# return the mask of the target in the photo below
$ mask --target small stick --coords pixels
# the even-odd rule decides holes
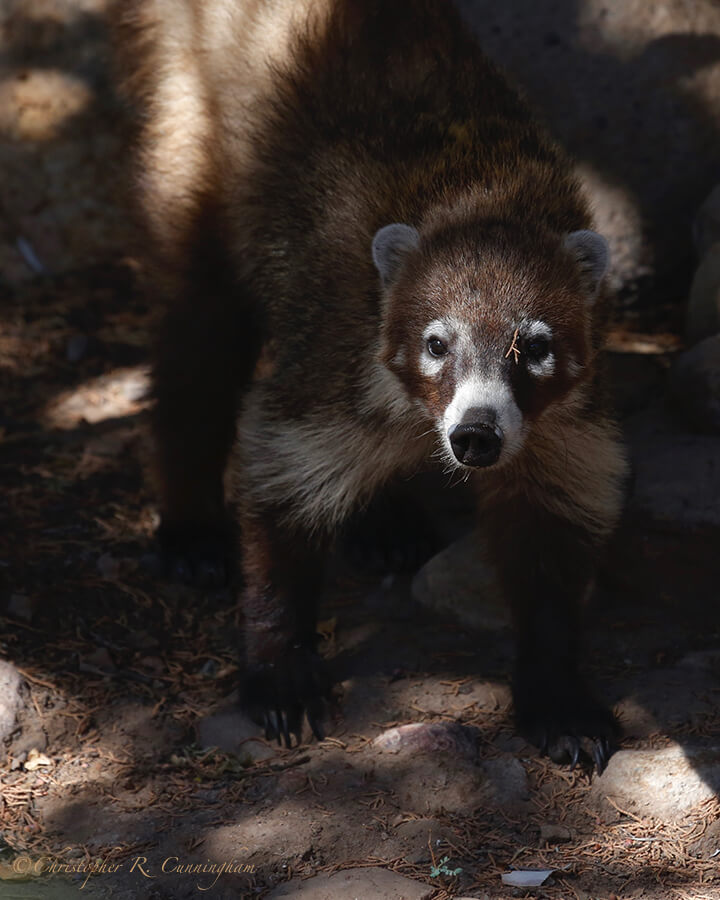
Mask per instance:
[[[512,342],[504,358],[508,358],[512,352],[514,355],[514,360],[517,365],[519,362],[519,356],[521,352],[517,346],[517,340],[519,333],[519,328],[516,328],[513,337]]]

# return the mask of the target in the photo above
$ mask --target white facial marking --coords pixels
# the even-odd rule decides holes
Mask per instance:
[[[423,345],[421,351],[419,367],[422,374],[428,377],[435,377],[439,376],[447,359],[447,356],[434,357],[428,349],[427,344],[430,338],[438,338],[446,344],[449,342],[449,333],[447,324],[442,320],[433,320],[425,329],[423,333]]]
[[[449,439],[454,428],[461,424],[467,412],[473,409],[485,409],[495,414],[494,428],[502,434],[503,444],[499,462],[505,461],[515,455],[522,445],[525,431],[523,416],[515,401],[509,386],[498,375],[474,373],[458,384],[455,394],[444,414],[441,435],[453,464],[457,464]]]
[[[549,341],[552,341],[552,331],[548,325],[541,320],[532,320],[521,325],[521,333],[525,340],[529,341],[535,338],[543,338]],[[544,359],[538,361],[528,360],[527,365],[527,369],[530,374],[539,378],[545,378],[554,374],[556,366],[556,361],[554,355],[551,350]]]

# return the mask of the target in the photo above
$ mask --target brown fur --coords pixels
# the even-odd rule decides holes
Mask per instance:
[[[478,49],[456,13],[445,0],[135,0],[123,2],[119,28],[130,94],[144,111],[138,150],[140,189],[153,283],[168,309],[155,364],[156,428],[164,526],[171,529],[211,528],[223,518],[221,481],[239,407],[239,436],[231,471],[242,527],[250,663],[276,662],[284,649],[309,637],[299,621],[317,587],[315,565],[308,562],[309,535],[330,536],[349,514],[399,471],[414,469],[433,452],[432,424],[448,405],[461,373],[433,381],[422,372],[413,351],[429,321],[442,314],[467,323],[488,367],[507,377],[528,429],[523,448],[508,464],[477,473],[478,494],[487,514],[500,574],[516,611],[522,656],[531,669],[545,652],[568,662],[557,678],[575,677],[572,626],[556,637],[547,622],[567,618],[590,581],[594,560],[618,518],[624,461],[604,413],[598,360],[610,302],[602,290],[589,313],[584,272],[562,245],[563,234],[592,227],[589,212],[563,152],[537,126],[525,102]],[[412,224],[422,240],[389,290],[382,292],[369,249],[376,230],[394,221]],[[557,356],[554,376],[534,383],[508,349],[522,320],[541,319],[552,327]],[[533,721],[524,727],[542,743]]]

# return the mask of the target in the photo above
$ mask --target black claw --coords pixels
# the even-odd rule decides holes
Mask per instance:
[[[324,740],[324,733],[321,727],[314,714],[308,712],[307,715],[308,722],[310,726],[312,732],[318,742]]]
[[[605,738],[601,738],[593,743],[593,758],[598,774],[601,775],[607,766],[610,756],[610,748],[609,741]]]
[[[266,727],[266,739],[270,740],[277,739],[278,745],[281,745],[281,737],[277,715],[274,709],[270,709],[266,714],[268,724]]]
[[[292,747],[292,742],[291,737],[289,731],[288,722],[288,718],[287,713],[283,710],[280,714],[280,719],[282,727],[282,732],[286,748],[289,749]]]
[[[574,770],[578,763],[580,754],[580,746],[578,741],[573,739],[571,742],[572,744],[571,763],[570,767],[571,771]]]
[[[548,754],[548,735],[547,731],[543,730],[538,741],[540,754],[544,756]]]
[[[323,661],[314,651],[312,646],[296,645],[276,660],[251,667],[246,675],[241,694],[241,704],[250,714],[252,718],[264,727],[266,740],[277,739],[278,745],[293,748],[293,736],[297,745],[302,743],[303,720],[306,716],[312,732],[318,741],[323,741],[324,735],[321,723],[332,694],[332,680]]]

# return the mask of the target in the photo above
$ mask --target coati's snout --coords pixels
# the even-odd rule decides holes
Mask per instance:
[[[452,451],[458,462],[465,466],[476,468],[492,466],[500,458],[503,442],[503,433],[497,424],[494,411],[490,409],[477,409],[468,411],[462,423],[449,428],[448,437]]]

